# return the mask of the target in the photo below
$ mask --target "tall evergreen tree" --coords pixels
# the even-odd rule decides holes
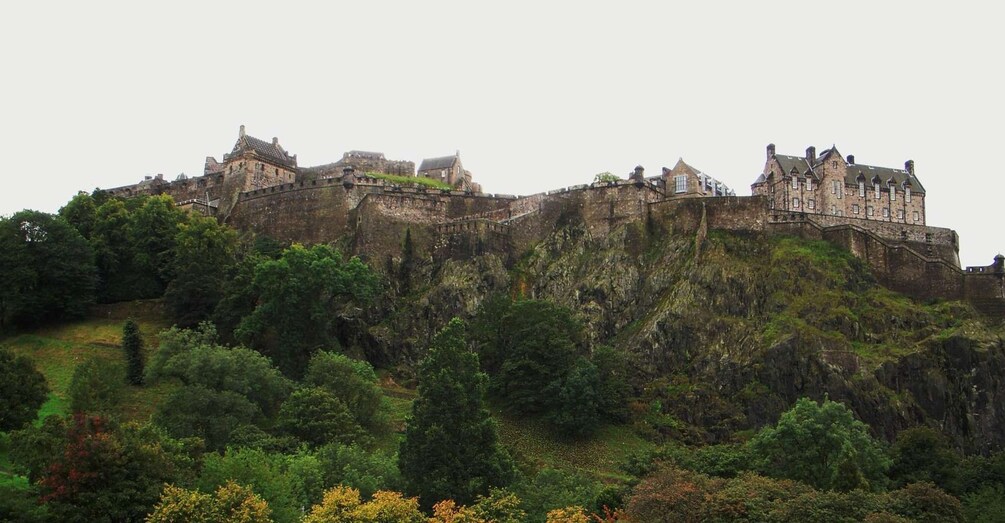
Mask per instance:
[[[123,326],[123,332],[122,347],[126,357],[127,363],[127,370],[126,377],[129,384],[138,386],[143,384],[144,376],[144,361],[142,352],[143,345],[138,326],[132,319],[128,319]]]
[[[494,421],[483,404],[487,378],[479,369],[478,356],[466,348],[464,337],[464,323],[454,318],[433,340],[427,356],[420,365],[418,395],[407,425],[399,456],[399,466],[410,493],[417,494],[425,508],[442,499],[452,499],[460,503],[470,503],[479,495],[487,494],[490,487],[504,486],[512,480],[514,472],[512,460],[499,444]]]

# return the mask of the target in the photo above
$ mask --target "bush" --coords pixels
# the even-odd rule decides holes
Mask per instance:
[[[91,358],[75,368],[68,392],[71,410],[75,412],[112,413],[121,403],[125,386],[125,373],[121,364],[102,358]]]
[[[15,356],[5,349],[0,348],[0,431],[7,431],[20,428],[26,424],[36,419],[38,411],[47,398],[48,390],[44,376],[36,370],[32,361],[24,356]]]

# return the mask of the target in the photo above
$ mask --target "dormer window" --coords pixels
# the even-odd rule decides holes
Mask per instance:
[[[881,191],[879,183],[875,182],[873,183],[874,189],[875,199],[880,199],[881,195]]]
[[[812,191],[813,189],[812,182],[812,178],[808,177],[807,176],[806,183],[806,190],[808,191]]]
[[[792,180],[792,189],[797,190],[798,190],[799,186],[799,182],[797,177],[793,175]]]
[[[891,202],[896,201],[896,186],[891,183],[889,187],[890,193],[890,200]]]
[[[905,190],[905,200],[908,204],[909,203],[911,202],[911,187],[906,185]]]
[[[864,179],[860,179],[858,182],[859,193],[859,197],[865,197],[865,183]]]

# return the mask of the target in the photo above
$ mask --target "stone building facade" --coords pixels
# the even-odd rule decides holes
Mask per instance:
[[[752,194],[766,197],[772,210],[828,215],[856,219],[919,225],[926,225],[925,202],[925,189],[915,175],[914,162],[908,159],[903,169],[857,164],[853,155],[843,157],[834,146],[817,155],[815,146],[807,148],[804,156],[777,155],[774,144],[768,144],[766,151],[766,162],[762,173],[751,186]]]
[[[241,124],[238,139],[230,153],[224,155],[223,162],[218,162],[212,157],[207,157],[204,171],[204,175],[223,174],[228,178],[243,177],[242,191],[249,191],[295,181],[297,166],[296,155],[290,155],[279,143],[275,136],[270,143],[246,134],[244,125]]]
[[[464,169],[461,160],[459,150],[452,156],[439,157],[423,159],[418,169],[417,175],[423,177],[440,181],[460,190],[480,192],[480,186],[472,181],[472,173]]]
[[[663,168],[662,176],[667,198],[688,197],[735,196],[735,192],[723,183],[688,164],[681,157],[672,169]]]

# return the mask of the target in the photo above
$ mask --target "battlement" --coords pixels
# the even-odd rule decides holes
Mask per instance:
[[[673,169],[664,168],[661,176],[646,177],[643,166],[636,166],[626,179],[599,175],[595,181],[523,196],[482,193],[460,163],[460,155],[424,159],[418,171],[412,161],[388,160],[382,152],[350,150],[338,162],[301,168],[275,137],[271,143],[247,136],[242,129],[238,141],[221,163],[207,156],[204,176],[166,181],[162,175],[149,176],[137,184],[107,190],[114,196],[170,194],[181,207],[212,215],[240,229],[255,231],[283,242],[324,243],[350,238],[357,253],[384,258],[398,256],[406,230],[432,256],[446,257],[495,252],[512,261],[560,227],[573,223],[598,239],[635,220],[657,220],[674,233],[702,235],[709,229],[758,234],[790,234],[837,244],[866,262],[882,284],[919,299],[966,299],[986,311],[1005,310],[1005,257],[999,255],[991,266],[959,267],[959,237],[953,230],[925,224],[924,189],[915,176],[912,161],[902,170],[860,165],[830,149],[818,156],[812,147],[805,158],[777,155],[770,144],[764,174],[754,183],[754,196],[738,196],[711,176],[679,160]],[[371,172],[407,178],[418,176],[441,180],[452,187],[445,190],[366,175]],[[856,174],[866,172],[873,176],[868,181]]]

